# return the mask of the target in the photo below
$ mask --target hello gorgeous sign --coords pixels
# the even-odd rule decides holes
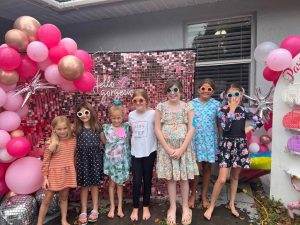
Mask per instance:
[[[294,57],[292,61],[291,66],[283,71],[282,74],[284,77],[290,80],[293,80],[295,75],[299,74],[300,72],[300,53]]]

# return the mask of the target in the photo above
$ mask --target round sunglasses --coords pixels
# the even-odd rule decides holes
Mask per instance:
[[[135,104],[139,103],[140,104],[144,103],[145,102],[147,101],[143,98],[134,98],[133,100],[132,98],[132,102]]]
[[[200,89],[203,93],[204,91],[211,92],[214,90],[210,87],[207,88],[203,86],[203,87],[200,88]]]
[[[86,116],[90,115],[90,111],[88,110],[84,110],[83,112],[79,111],[78,113],[77,111],[77,117],[81,118],[81,117],[85,115]]]
[[[238,97],[241,95],[240,92],[235,92],[231,93],[227,93],[227,98]]]
[[[171,88],[169,88],[167,89],[167,93],[178,93],[179,92],[179,88],[175,87]]]

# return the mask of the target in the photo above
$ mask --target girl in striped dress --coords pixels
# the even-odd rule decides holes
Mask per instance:
[[[76,146],[76,139],[72,136],[71,126],[70,122],[67,117],[63,116],[58,116],[53,119],[51,124],[52,128],[52,134],[48,145],[45,151],[43,161],[42,172],[44,176],[43,189],[45,189],[45,196],[42,202],[39,213],[37,225],[42,225],[48,210],[49,205],[53,199],[54,193],[58,191],[59,195],[61,212],[61,225],[70,225],[67,221],[68,198],[69,188],[74,188],[77,186],[76,179],[76,175],[74,163],[74,154]]]

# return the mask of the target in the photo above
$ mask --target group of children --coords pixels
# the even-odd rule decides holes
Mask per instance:
[[[90,104],[84,103],[77,108],[74,129],[66,116],[57,116],[52,122],[52,134],[45,151],[42,170],[44,177],[43,187],[46,191],[45,196],[41,205],[37,224],[42,225],[50,203],[55,192],[59,192],[62,225],[67,225],[68,192],[70,188],[80,187],[81,212],[78,219],[79,224],[84,225],[98,220],[98,201],[99,187],[103,174],[109,176],[109,191],[110,209],[107,215],[110,219],[115,217],[115,190],[117,194],[117,216],[123,218],[124,214],[122,207],[123,197],[123,186],[132,173],[133,209],[130,217],[133,222],[138,220],[140,196],[143,192],[143,205],[142,220],[148,220],[151,215],[149,209],[151,190],[151,183],[154,165],[156,160],[156,173],[158,178],[166,180],[170,206],[167,212],[167,224],[176,225],[176,185],[179,181],[182,200],[182,217],[181,221],[183,225],[191,224],[192,218],[192,209],[195,203],[196,189],[196,177],[199,173],[199,168],[203,170],[202,204],[205,209],[204,217],[210,220],[219,194],[231,168],[231,183],[229,208],[234,216],[240,216],[234,205],[238,182],[238,178],[241,168],[249,168],[249,157],[245,135],[245,122],[248,118],[253,121],[251,129],[262,126],[262,121],[258,116],[253,114],[241,104],[244,90],[238,85],[232,84],[225,91],[225,103],[221,105],[218,101],[212,98],[215,88],[214,82],[208,78],[200,82],[198,90],[199,96],[188,103],[181,100],[183,89],[181,82],[177,80],[168,81],[165,90],[167,101],[159,103],[154,111],[148,107],[149,99],[147,93],[143,88],[135,90],[131,101],[136,110],[129,113],[128,122],[124,122],[125,110],[120,100],[114,100],[112,105],[109,109],[110,124],[99,125],[97,114]],[[207,196],[212,163],[218,162],[220,168],[219,175],[214,187],[210,203]],[[89,190],[92,197],[92,211],[87,214],[87,202]],[[103,152],[102,144],[106,145]]]

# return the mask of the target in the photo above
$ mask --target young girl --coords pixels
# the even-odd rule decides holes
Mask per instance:
[[[220,106],[220,102],[212,98],[215,88],[215,84],[213,80],[209,79],[204,79],[199,83],[198,91],[199,97],[194,99],[190,102],[195,114],[193,119],[193,123],[195,130],[195,134],[192,141],[192,147],[195,152],[199,163],[199,167],[202,167],[203,173],[203,182],[201,196],[203,209],[209,207],[209,202],[207,198],[207,194],[211,173],[211,164],[215,162],[215,157],[217,150],[217,140],[218,136],[217,125],[217,120],[218,110]],[[189,201],[189,205],[191,208],[195,208],[196,188],[196,179],[191,181],[191,195]]]
[[[170,206],[167,213],[167,223],[170,225],[176,224],[176,182],[179,181],[181,186],[182,208],[182,225],[191,224],[192,218],[192,212],[189,208],[188,204],[189,186],[188,179],[194,179],[194,176],[199,174],[196,162],[195,154],[191,149],[190,144],[194,131],[192,124],[193,112],[188,106],[188,104],[180,100],[182,93],[182,85],[180,81],[177,80],[167,81],[166,92],[168,100],[157,105],[155,116],[155,132],[159,142],[157,153],[157,174],[158,178],[167,180],[167,184],[169,196]]]
[[[139,202],[141,190],[142,182],[143,184],[143,220],[148,220],[151,215],[149,209],[150,198],[151,192],[151,187],[153,168],[156,155],[157,142],[154,130],[155,111],[151,109],[147,106],[149,100],[147,93],[144,89],[138,89],[134,91],[132,102],[135,108],[135,110],[129,113],[129,123],[132,129],[131,146],[132,163],[133,183],[133,210],[130,217],[132,221],[138,221],[138,216]]]
[[[77,171],[77,178],[78,184],[81,188],[81,213],[79,216],[79,223],[83,225],[87,224],[89,222],[96,222],[98,219],[98,209],[99,205],[98,200],[99,190],[98,188],[100,184],[103,171],[103,153],[101,148],[100,137],[100,127],[98,121],[97,114],[89,103],[83,103],[77,107],[76,114],[77,116],[75,120],[75,129],[77,137],[76,167]],[[87,213],[87,203],[89,188],[91,191],[93,208],[88,217]]]
[[[117,188],[118,205],[117,214],[120,218],[124,217],[122,206],[123,200],[123,184],[129,179],[130,161],[129,132],[129,127],[128,123],[123,123],[124,113],[124,109],[120,100],[114,100],[113,105],[109,109],[109,113],[111,124],[103,124],[103,131],[101,134],[101,139],[105,144],[104,167],[104,174],[108,175],[110,179],[109,184],[109,189],[110,209],[107,216],[110,218],[114,218],[115,208],[115,203],[114,199],[115,193],[115,188]]]
[[[217,156],[217,161],[219,164],[220,169],[218,178],[214,186],[210,205],[204,214],[204,217],[208,220],[210,220],[218,197],[222,188],[225,183],[230,167],[231,169],[230,186],[230,195],[229,208],[234,216],[239,217],[239,213],[236,209],[234,204],[237,191],[239,174],[242,168],[249,168],[249,155],[247,147],[247,141],[245,135],[245,123],[247,119],[252,120],[251,128],[254,129],[263,125],[261,118],[260,118],[252,113],[246,108],[241,105],[242,97],[244,92],[242,86],[235,84],[231,84],[225,91],[225,95],[228,103],[221,108],[218,115],[223,132],[221,140],[219,144],[219,148]]]
[[[44,177],[43,187],[46,191],[45,193],[45,197],[42,202],[39,213],[37,225],[42,225],[44,221],[47,211],[52,200],[55,192],[59,190],[59,194],[61,213],[61,225],[70,225],[67,221],[68,199],[69,188],[74,188],[77,186],[76,181],[76,175],[74,163],[74,153],[76,145],[76,141],[72,134],[70,121],[64,116],[58,116],[53,119],[51,124],[52,128],[52,134],[50,140],[49,145],[45,151],[44,156],[42,170]]]

